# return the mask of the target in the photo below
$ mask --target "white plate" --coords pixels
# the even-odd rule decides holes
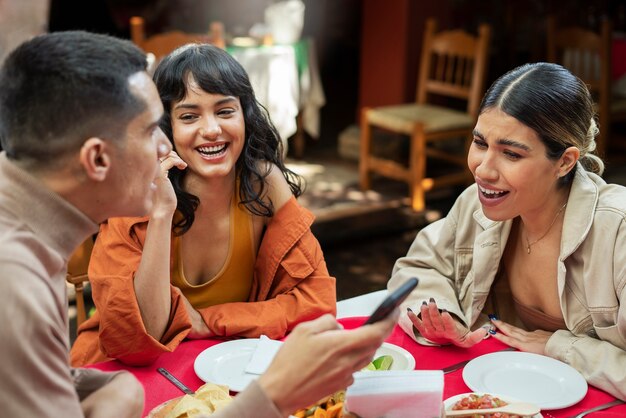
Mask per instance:
[[[245,369],[250,361],[258,343],[259,339],[241,339],[229,341],[215,345],[204,350],[197,356],[194,362],[194,370],[197,376],[203,381],[226,385],[233,391],[240,392],[253,380],[259,377],[259,375],[246,373]],[[374,358],[384,355],[392,355],[393,361],[390,370],[413,370],[415,366],[415,360],[409,352],[398,346],[384,342],[376,352]]]
[[[388,343],[383,343],[376,352],[373,358],[376,358],[384,355],[388,355],[392,356],[393,360],[390,370],[413,370],[415,367],[415,360],[413,356],[406,350],[396,345]]]
[[[495,352],[475,358],[466,365],[463,371],[463,378],[465,382],[473,391],[481,393],[496,393],[536,404],[543,410],[550,409],[560,409],[576,404],[586,395],[588,387],[587,383],[581,374],[570,366],[564,363],[546,356],[521,352]]]
[[[259,339],[241,339],[228,341],[210,347],[201,352],[196,358],[194,362],[194,370],[197,376],[205,382],[209,382],[226,385],[233,391],[240,392],[252,381],[259,377],[260,375],[245,373],[245,369],[250,361],[258,343]]]
[[[454,404],[459,401],[463,398],[468,396],[473,393],[464,393],[447,398],[444,402],[444,409],[447,410],[451,409]],[[514,398],[509,396],[490,393],[494,397],[496,397],[508,403],[519,402],[519,399]],[[531,418],[543,418],[543,416],[540,412]],[[483,395],[486,393],[475,393],[478,395]]]

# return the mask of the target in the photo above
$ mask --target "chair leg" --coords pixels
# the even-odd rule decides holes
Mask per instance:
[[[84,300],[84,295],[83,290],[84,288],[82,282],[75,285],[76,302],[77,314],[77,327],[81,325],[86,319],[86,310]]]
[[[371,189],[371,178],[369,172],[369,161],[371,150],[371,128],[368,119],[369,108],[363,108],[361,113],[360,130],[360,147],[359,170],[360,189],[364,191]]]
[[[409,173],[409,183],[411,198],[411,203],[413,211],[423,211],[425,208],[425,193],[423,181],[425,177],[426,169],[426,147],[424,134],[422,125],[418,123],[415,127],[411,137],[410,148]]]

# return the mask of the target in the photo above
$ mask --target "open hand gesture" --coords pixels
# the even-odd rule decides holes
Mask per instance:
[[[470,347],[484,339],[487,335],[487,330],[483,328],[472,331],[460,322],[452,317],[452,315],[445,310],[440,311],[434,299],[432,297],[428,303],[424,301],[420,308],[420,312],[419,316],[412,311],[408,311],[408,316],[417,330],[424,338],[433,343],[442,345],[451,344],[462,347]]]

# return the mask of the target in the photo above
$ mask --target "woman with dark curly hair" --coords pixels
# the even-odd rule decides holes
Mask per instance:
[[[336,311],[335,279],[329,276],[320,246],[310,229],[314,216],[295,200],[301,193],[300,178],[284,166],[282,143],[264,108],[257,102],[246,72],[236,60],[223,50],[209,45],[191,44],[174,51],[159,64],[154,76],[165,112],[160,126],[173,144],[174,151],[161,161],[162,175],[170,178],[171,186],[158,189],[152,213],[147,217],[112,219],[102,225],[90,262],[89,275],[97,308],[96,314],[80,327],[72,352],[72,363],[78,365],[114,358],[133,364],[149,364],[163,352],[174,350],[183,339],[230,336],[281,338],[298,323]]]

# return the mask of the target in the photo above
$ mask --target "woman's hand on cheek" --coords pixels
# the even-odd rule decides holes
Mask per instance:
[[[169,154],[160,160],[162,173],[167,174],[170,168],[175,167],[181,170],[185,169],[187,167],[187,163],[181,159],[179,155],[175,151],[171,150]]]
[[[170,151],[169,154],[160,160],[160,175],[155,179],[156,191],[154,195],[154,202],[151,213],[151,217],[157,217],[161,216],[166,217],[172,216],[177,206],[177,200],[176,195],[168,176],[168,172],[172,167],[176,167],[182,170],[188,165],[181,159],[175,151]]]
[[[510,346],[522,351],[543,355],[545,355],[545,349],[547,342],[553,333],[542,330],[538,330],[530,332],[496,319],[492,319],[492,324],[496,327],[497,331],[492,333],[492,337]]]

